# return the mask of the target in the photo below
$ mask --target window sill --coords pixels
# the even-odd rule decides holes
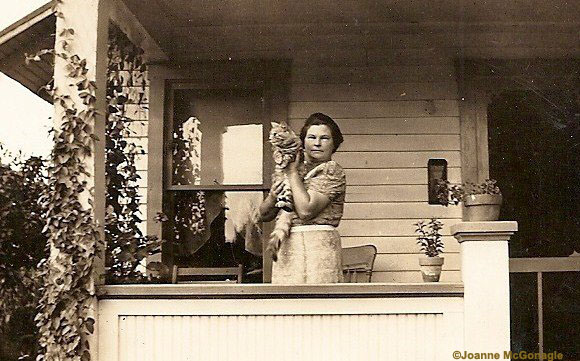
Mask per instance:
[[[462,283],[376,283],[358,284],[297,285],[247,284],[227,284],[223,285],[209,284],[190,284],[110,285],[100,286],[97,293],[99,299],[245,299],[268,298],[386,298],[409,297],[463,297],[464,288]]]

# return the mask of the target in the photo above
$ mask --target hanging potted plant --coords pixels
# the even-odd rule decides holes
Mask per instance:
[[[450,203],[457,204],[463,201],[465,212],[465,220],[470,221],[494,221],[498,220],[501,206],[503,199],[500,189],[496,184],[496,180],[488,179],[483,182],[478,184],[467,182],[460,185],[452,185],[447,181],[440,181],[438,195],[442,204],[446,206]]]
[[[428,222],[421,220],[414,224],[416,228],[415,232],[418,234],[417,239],[417,243],[420,247],[424,255],[419,258],[419,262],[421,270],[422,276],[424,282],[438,282],[440,278],[444,258],[439,255],[443,252],[444,245],[443,244],[441,230],[443,226],[442,222],[435,218],[431,218]]]

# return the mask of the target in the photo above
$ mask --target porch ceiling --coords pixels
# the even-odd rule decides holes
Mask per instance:
[[[50,102],[51,98],[46,91],[41,90],[52,78],[53,68],[52,61],[46,57],[37,62],[31,62],[26,66],[25,61],[25,54],[34,54],[43,49],[51,49],[54,45],[54,36],[56,19],[51,9],[52,4],[48,3],[0,32],[0,71],[17,81],[42,98]]]
[[[427,1],[401,0],[395,1],[373,0],[339,1],[325,0],[297,1],[293,0],[263,1],[257,0],[201,0],[197,1],[181,0],[150,0],[145,7],[142,0],[122,0],[168,55],[174,59],[183,61],[221,58],[244,53],[250,57],[274,55],[279,56],[295,51],[323,49],[358,48],[376,48],[389,41],[389,34],[439,34],[443,40],[447,34],[452,34],[452,43],[445,43],[442,47],[457,48],[459,35],[463,32],[505,31],[517,27],[524,34],[529,31],[526,26],[536,27],[536,33],[543,31],[562,32],[578,36],[580,20],[580,2],[565,0],[508,1],[502,0],[477,1],[465,0],[437,0]]]

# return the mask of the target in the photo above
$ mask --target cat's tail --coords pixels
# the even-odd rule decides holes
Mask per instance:
[[[292,213],[282,210],[280,215],[275,222],[274,229],[271,234],[268,243],[267,249],[271,254],[274,261],[278,259],[277,255],[283,241],[284,241],[289,237],[291,225],[292,217]]]

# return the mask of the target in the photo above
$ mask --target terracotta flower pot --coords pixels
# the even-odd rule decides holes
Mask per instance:
[[[424,256],[419,257],[419,262],[423,280],[425,282],[438,282],[440,278],[443,262],[444,264],[444,258],[439,256],[432,257]]]
[[[501,206],[503,198],[501,194],[478,194],[474,195],[467,195],[464,200],[465,218],[468,221],[494,221],[498,220]]]

